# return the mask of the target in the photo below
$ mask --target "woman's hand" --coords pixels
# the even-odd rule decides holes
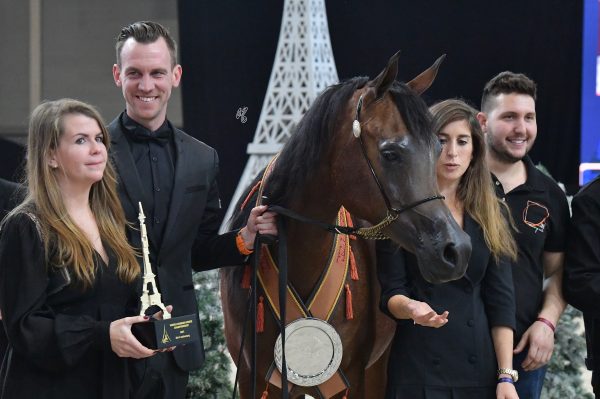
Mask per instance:
[[[496,395],[497,399],[519,399],[519,397],[516,391],[515,385],[509,382],[501,382],[497,384]]]
[[[155,351],[143,346],[134,336],[130,330],[133,323],[148,322],[149,318],[148,316],[135,316],[133,317],[128,317],[113,321],[110,325],[109,332],[111,348],[119,357],[125,357],[138,359],[150,357],[154,355]]]
[[[134,317],[128,317],[114,321],[110,325],[109,333],[111,344],[111,349],[120,357],[127,357],[139,359],[152,356],[158,352],[173,351],[175,346],[158,350],[153,350],[143,346],[131,332],[131,327],[133,323],[145,322],[149,322],[149,316],[136,316]],[[161,321],[164,313],[160,311],[155,313],[152,317]],[[173,309],[172,304],[165,307],[170,314]]]
[[[426,327],[438,328],[444,326],[448,321],[449,312],[445,310],[442,314],[438,314],[425,302],[410,300],[406,305],[406,307],[411,319],[413,319],[415,325],[428,326]]]

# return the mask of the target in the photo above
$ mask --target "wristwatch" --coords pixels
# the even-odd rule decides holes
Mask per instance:
[[[497,376],[499,376],[501,374],[506,374],[510,376],[513,380],[515,382],[517,382],[519,377],[518,372],[518,371],[508,368],[501,368],[497,370]]]

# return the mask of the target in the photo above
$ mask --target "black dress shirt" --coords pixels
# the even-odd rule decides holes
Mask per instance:
[[[176,154],[173,137],[173,129],[170,123],[166,119],[159,129],[153,132],[136,122],[123,112],[120,119],[126,137],[130,145],[132,155],[145,193],[144,197],[152,202],[143,204],[145,213],[147,217],[146,224],[148,228],[152,228],[156,235],[158,248],[162,242],[170,204],[174,181],[174,171],[176,159]]]

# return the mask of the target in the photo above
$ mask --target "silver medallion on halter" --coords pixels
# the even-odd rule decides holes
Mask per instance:
[[[340,366],[343,353],[341,338],[335,329],[328,322],[315,318],[302,318],[289,323],[285,329],[286,338],[285,347],[287,374],[288,381],[299,386],[316,386],[326,381],[333,376]],[[281,333],[276,341],[274,351],[275,364],[281,373],[282,367]]]
[[[356,138],[359,138],[361,134],[361,126],[359,121],[355,119],[353,122],[352,129],[353,127],[353,133]]]

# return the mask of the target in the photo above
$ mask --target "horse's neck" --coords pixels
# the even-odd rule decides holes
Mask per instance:
[[[329,256],[334,236],[321,228],[311,224],[294,221],[288,221],[287,226],[288,264],[289,281],[298,292],[303,299],[307,299],[320,278],[322,272],[326,266]],[[306,207],[298,213],[322,222],[329,223],[334,223],[336,213],[332,212],[323,212],[323,209],[317,212],[310,212]]]

